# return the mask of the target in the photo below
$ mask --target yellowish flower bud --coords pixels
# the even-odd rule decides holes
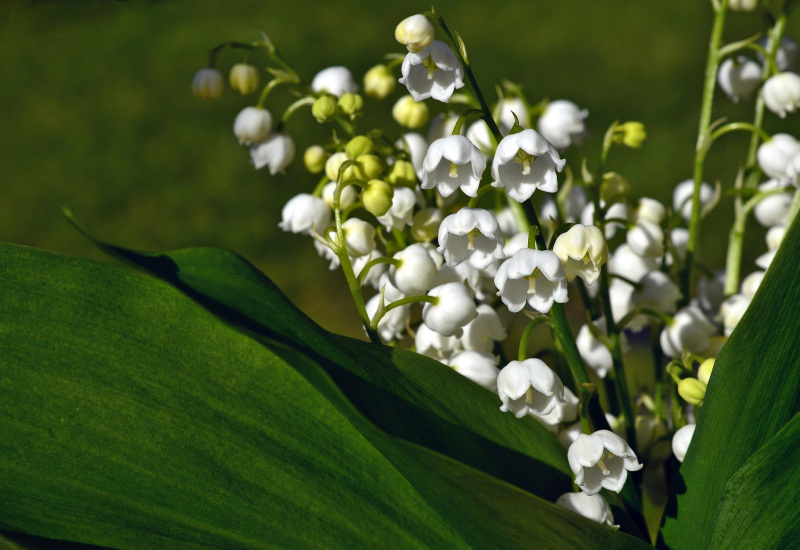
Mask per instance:
[[[355,159],[355,162],[344,171],[344,181],[351,179],[358,179],[366,182],[370,180],[375,179],[383,172],[383,164],[380,158],[374,155],[369,154],[367,155],[361,155]]]
[[[400,160],[396,160],[385,180],[395,187],[401,186],[408,187],[413,189],[417,182],[416,172],[413,165],[410,161]]]
[[[715,362],[715,358],[709,358],[702,362],[698,370],[698,380],[705,384],[708,384]]]
[[[342,164],[349,159],[348,158],[345,152],[337,152],[329,157],[325,165],[325,174],[330,180],[335,182],[338,181],[339,171]]]
[[[429,114],[427,105],[423,102],[415,102],[412,96],[407,95],[400,98],[395,104],[392,110],[392,117],[401,125],[410,128],[419,128],[427,123]]]
[[[601,267],[608,260],[608,246],[601,230],[594,226],[588,226],[576,224],[566,232],[561,234],[556,240],[552,250],[559,258],[565,270],[567,280],[571,281],[577,276],[584,280],[588,285],[593,285],[599,276]]]
[[[313,174],[321,173],[326,165],[327,155],[323,147],[319,145],[313,145],[305,150],[303,158],[306,169]]]
[[[365,136],[362,135],[356,136],[349,141],[345,147],[345,152],[350,159],[354,159],[360,156],[372,153],[374,145],[371,139]]]
[[[386,65],[381,64],[373,67],[364,75],[364,90],[366,94],[377,99],[384,99],[394,91],[397,80]]]
[[[603,201],[610,201],[616,197],[625,196],[630,192],[630,185],[625,178],[618,173],[614,172],[609,172],[603,175],[603,180],[600,187],[600,196]]]
[[[329,121],[337,114],[337,99],[330,95],[323,95],[316,100],[312,106],[312,114],[319,123],[324,123]]]
[[[372,214],[376,216],[381,216],[387,213],[391,207],[394,191],[392,187],[387,183],[380,180],[375,179],[370,181],[362,192],[361,199],[365,209]]]
[[[259,86],[259,74],[257,68],[252,65],[244,63],[239,63],[232,66],[229,75],[229,83],[232,89],[239,91],[242,95],[246,95],[256,92]]]
[[[352,119],[360,115],[363,108],[363,99],[359,94],[353,93],[345,93],[339,98],[338,105],[342,113],[348,116]]]
[[[437,238],[439,229],[444,217],[442,211],[436,208],[426,208],[421,210],[414,215],[411,230],[411,234],[414,239],[419,242],[429,242]]]
[[[678,384],[678,393],[686,402],[694,405],[698,405],[702,403],[706,392],[706,384],[695,378],[688,378],[681,380]]]
[[[398,42],[406,46],[409,52],[417,52],[431,45],[435,37],[435,30],[432,24],[428,21],[426,17],[420,14],[416,14],[405,19],[398,24],[395,31],[395,37]]]
[[[647,136],[644,126],[641,122],[635,121],[631,121],[618,125],[616,128],[614,139],[616,142],[621,143],[627,147],[637,149],[641,147]]]

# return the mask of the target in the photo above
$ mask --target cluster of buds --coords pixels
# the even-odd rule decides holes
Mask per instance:
[[[676,184],[670,205],[645,196],[634,200],[628,180],[604,166],[612,147],[641,148],[647,134],[640,122],[614,123],[605,134],[599,167],[593,174],[584,159],[580,178],[565,168],[567,152],[587,138],[588,111],[570,100],[531,102],[518,86],[507,82],[491,108],[478,89],[467,89],[464,81],[474,82],[463,41],[452,36],[438,14],[410,16],[396,27],[395,37],[408,51],[368,70],[363,79],[364,94],[379,101],[390,97],[399,83],[408,91],[393,104],[392,115],[403,130],[358,132],[355,125],[366,109],[354,76],[342,65],[321,70],[306,87],[267,40],[267,52],[280,62],[257,105],[242,109],[233,125],[238,142],[249,147],[255,168],[269,166],[272,174],[282,171],[294,157],[294,142],[282,126],[305,105],[319,124],[332,126],[330,143],[310,145],[302,157],[307,170],[322,177],[313,192],[297,194],[283,207],[281,229],[308,236],[333,269],[342,268],[370,339],[392,345],[405,345],[440,362],[499,396],[501,411],[534,419],[556,435],[564,446],[580,492],[563,495],[556,503],[610,526],[614,518],[600,490],[620,492],[630,471],[659,467],[668,458],[670,433],[675,457],[682,461],[694,429],[695,408],[702,406],[716,353],[744,314],[765,272],[756,270],[739,285],[738,267],[700,277],[691,287],[692,225],[720,202],[720,188],[692,179]],[[741,186],[740,200],[749,199],[743,215],[751,211],[766,228],[769,251],[756,261],[766,271],[792,217],[796,186],[800,185],[800,144],[790,135],[780,134],[764,140],[757,152],[759,169],[771,179],[759,186]],[[728,58],[719,66],[718,85],[735,102],[761,92],[767,107],[782,117],[800,107],[800,79],[797,75],[797,45],[784,39],[764,65],[742,56]],[[648,331],[656,343],[657,370],[671,374],[674,394],[654,396],[666,383],[629,399],[624,364],[635,350],[627,337]],[[557,338],[551,354],[566,357],[572,386],[561,381],[566,372],[528,354],[528,339],[539,324],[551,325]],[[293,85],[297,99],[275,124],[264,104],[269,91],[281,84]],[[586,402],[595,392],[593,382],[603,385],[621,405],[604,419],[588,418]],[[196,75],[193,89],[201,98],[217,97],[222,90],[221,74],[205,68]],[[238,63],[231,72],[231,86],[246,94],[258,87],[258,77]],[[585,321],[573,339],[563,304],[586,308]],[[509,359],[506,339],[524,325],[517,360]],[[432,22],[439,23],[449,41],[438,40]],[[665,411],[667,400],[678,412]],[[428,109],[442,110],[431,119]],[[602,382],[613,371],[613,383]]]

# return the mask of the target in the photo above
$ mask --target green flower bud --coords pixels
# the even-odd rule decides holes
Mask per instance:
[[[313,145],[306,149],[303,158],[306,169],[313,174],[321,173],[326,165],[327,155],[323,147],[319,145]]]
[[[247,95],[256,92],[259,86],[259,76],[258,69],[252,65],[244,63],[239,63],[232,66],[229,75],[229,82],[231,88],[238,91],[243,95]]]
[[[401,125],[410,128],[418,128],[426,124],[428,120],[428,106],[423,102],[415,102],[412,96],[407,95],[400,98],[395,104],[392,110],[392,117]]]
[[[374,179],[368,182],[366,189],[362,190],[361,200],[366,210],[376,216],[381,216],[387,213],[391,207],[394,191],[392,187],[384,181]]]
[[[329,157],[325,165],[325,173],[329,180],[336,182],[338,179],[339,169],[344,162],[348,160],[347,155],[343,152],[337,152]],[[346,181],[346,177],[344,181]]]
[[[360,115],[363,108],[363,99],[359,94],[351,93],[345,93],[338,99],[338,104],[339,108],[343,114],[347,115],[352,119]]]
[[[630,185],[625,178],[618,173],[614,172],[609,172],[603,175],[603,180],[600,186],[600,195],[601,199],[607,202],[616,197],[623,196],[627,196],[630,191]]]
[[[363,135],[361,136],[356,136],[349,141],[345,147],[345,152],[350,159],[355,159],[361,155],[364,155],[372,153],[373,147],[373,143],[371,139]]]
[[[374,155],[369,154],[367,155],[361,155],[355,159],[355,163],[349,167],[344,172],[344,181],[351,179],[358,179],[364,181],[375,179],[383,172],[383,164],[380,158]]]
[[[644,126],[641,122],[634,121],[630,121],[617,126],[615,131],[614,140],[615,141],[631,148],[637,149],[641,147],[646,138],[646,132]]]
[[[413,189],[417,182],[416,172],[411,162],[403,160],[396,160],[385,180],[395,187],[401,186],[408,187]]]
[[[702,403],[705,396],[706,388],[706,384],[695,378],[687,378],[682,380],[678,384],[678,393],[686,402],[694,405],[698,405]]]
[[[327,95],[323,95],[314,102],[312,109],[312,114],[319,123],[324,123],[329,121],[337,114],[337,99],[333,96]]]
[[[387,66],[380,64],[370,69],[364,76],[364,90],[366,94],[377,99],[384,99],[394,91],[397,80]]]
[[[425,208],[416,213],[413,217],[411,229],[411,234],[414,239],[419,242],[429,242],[437,238],[439,229],[444,217],[442,211],[436,208]]]
[[[703,361],[698,370],[698,380],[705,384],[708,384],[715,362],[715,358],[710,358]]]

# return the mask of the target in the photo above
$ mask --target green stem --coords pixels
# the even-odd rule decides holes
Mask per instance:
[[[360,286],[362,285],[367,276],[369,272],[373,267],[382,263],[386,263],[391,264],[396,266],[400,264],[400,260],[397,260],[389,257],[381,256],[382,257],[375,258],[367,262],[358,275],[357,280]]]
[[[693,265],[697,250],[699,239],[701,213],[700,208],[700,191],[703,178],[705,160],[709,145],[709,129],[711,118],[716,80],[720,60],[719,52],[728,4],[728,0],[721,0],[715,14],[714,22],[709,47],[707,60],[700,118],[695,152],[694,171],[694,190],[692,198],[692,211],[689,226],[689,237],[687,245],[686,260],[680,275],[680,287],[683,296],[679,305],[681,307],[687,305],[691,298],[691,289]]]
[[[761,128],[749,123],[741,122],[736,122],[734,123],[729,123],[722,126],[715,130],[711,135],[711,142],[713,142],[723,135],[733,131],[745,131],[750,132],[760,137],[763,141],[768,142],[771,138],[771,136]]]
[[[403,298],[393,302],[382,309],[379,309],[369,325],[375,330],[376,330],[381,319],[390,311],[401,306],[417,303],[425,303],[438,304],[439,298],[434,296],[420,295],[418,296],[412,296]]]
[[[467,205],[467,207],[471,208],[475,208],[480,198],[488,192],[494,189],[491,185],[485,185],[482,187],[480,187],[476,193],[476,196],[470,199]]]
[[[526,327],[521,337],[519,345],[518,358],[519,361],[524,361],[528,356],[528,345],[530,336],[534,328],[543,323],[549,324],[552,329],[552,322],[550,318],[545,316],[533,318]]]

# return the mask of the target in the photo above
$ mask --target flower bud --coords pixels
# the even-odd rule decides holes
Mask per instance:
[[[364,75],[364,90],[366,94],[377,99],[384,99],[393,92],[396,86],[396,80],[392,73],[386,65],[381,64],[373,67]]]
[[[372,214],[376,216],[381,216],[387,213],[392,205],[392,200],[394,193],[393,187],[381,180],[374,179],[368,182],[366,189],[362,190],[361,199],[365,209]]]
[[[253,93],[258,89],[259,83],[259,74],[257,68],[252,65],[244,63],[237,63],[231,67],[229,75],[229,83],[231,88],[238,91],[243,95],[247,95]]]
[[[371,253],[376,248],[375,233],[375,228],[370,224],[357,218],[350,218],[342,224],[342,228],[347,252],[350,256],[355,257],[363,256]],[[334,230],[331,238],[336,242],[336,233]]]
[[[282,173],[294,158],[295,150],[295,145],[293,139],[288,134],[278,133],[273,133],[263,142],[257,145],[251,146],[250,152],[252,161],[256,169],[260,169],[268,165],[271,175]]]
[[[435,239],[438,235],[439,227],[443,220],[444,216],[441,210],[436,208],[426,208],[421,210],[414,215],[411,230],[411,234],[414,239],[419,242],[429,242]]]
[[[223,88],[223,77],[221,73],[215,69],[211,68],[205,68],[200,70],[194,75],[192,86],[192,91],[194,95],[202,99],[216,99],[221,96]]]
[[[320,123],[324,123],[333,119],[337,112],[337,101],[335,97],[326,94],[319,97],[312,106],[311,112],[315,119]]]
[[[374,145],[371,139],[363,135],[359,135],[352,138],[345,147],[345,154],[351,159],[355,159],[361,155],[371,154],[374,146]]]
[[[403,187],[414,188],[417,183],[416,172],[412,162],[401,160],[397,160],[391,168],[386,178],[387,182],[396,187]]]
[[[608,260],[608,246],[600,229],[594,226],[587,226],[576,224],[566,232],[558,236],[552,249],[562,262],[568,282],[574,280],[576,276],[584,280],[587,285],[593,285],[599,276],[601,267]]]
[[[432,45],[435,35],[435,30],[433,26],[424,15],[416,14],[405,19],[398,24],[395,30],[395,37],[398,42],[406,46],[409,52],[417,52]]]
[[[689,424],[677,430],[672,439],[672,449],[675,456],[679,462],[683,462],[694,434],[696,428],[696,424]]]
[[[770,140],[765,142],[760,145],[757,151],[757,158],[759,166],[766,175],[779,181],[788,183],[791,179],[788,173],[788,168],[793,157],[800,152],[800,144],[793,136],[784,133],[780,133],[772,136]]]
[[[343,176],[344,180],[353,179],[358,179],[366,182],[370,180],[375,179],[380,175],[383,170],[383,164],[380,158],[374,155],[368,154],[358,156],[352,165],[345,169]]]
[[[358,198],[358,188],[352,185],[347,185],[342,190],[339,199],[339,206],[340,210],[345,210],[355,203]],[[329,207],[330,209],[334,209],[334,196],[338,184],[334,182],[330,182],[322,188],[321,197]]]
[[[672,323],[665,326],[660,336],[660,342],[662,349],[667,356],[675,358],[682,356],[684,350],[697,354],[703,353],[709,347],[709,338],[715,331],[714,327],[710,324],[700,309],[695,306],[687,306],[680,310],[674,317]]]
[[[437,271],[436,265],[426,249],[421,244],[412,244],[394,255],[394,260],[399,260],[399,264],[390,266],[389,275],[394,285],[403,293],[407,295],[418,295],[426,292],[432,288]]]
[[[342,113],[353,119],[360,115],[363,108],[363,99],[359,94],[353,93],[344,93],[340,98],[338,102],[338,106]]]
[[[764,83],[763,90],[763,96],[766,106],[773,112],[782,118],[785,118],[787,112],[792,113],[800,106],[800,76],[794,73],[788,72],[784,72],[771,77]]]
[[[326,162],[325,167],[325,173],[329,180],[336,182],[338,181],[340,168],[345,161],[349,160],[345,152],[337,152],[330,156]]]
[[[356,93],[358,88],[351,73],[346,67],[340,66],[334,66],[325,69],[316,74],[312,81],[311,86],[313,92],[319,94],[325,93],[340,97],[345,93]]]
[[[491,391],[495,391],[499,370],[496,365],[496,358],[489,353],[471,350],[465,350],[454,354],[447,362],[448,365],[460,374]]]
[[[234,133],[241,145],[247,145],[259,143],[263,141],[269,136],[272,126],[272,118],[268,110],[256,107],[245,107],[237,116],[234,123]]]
[[[691,220],[692,213],[694,186],[694,179],[687,179],[677,185],[673,192],[673,207],[674,211],[679,212],[685,221]],[[700,190],[700,198],[701,212],[704,210],[705,206],[709,204],[714,200],[715,194],[714,190],[708,183],[702,182]]]
[[[428,296],[439,298],[436,304],[426,302],[423,307],[423,319],[426,325],[433,330],[443,335],[460,337],[463,332],[463,327],[478,316],[473,298],[466,286],[462,283],[454,282],[437,286],[428,292]]]
[[[560,496],[555,504],[580,515],[600,524],[604,524],[613,528],[618,529],[619,525],[614,525],[614,520],[613,513],[609,505],[600,494],[590,495],[583,492],[570,492]]]
[[[308,147],[304,153],[303,160],[306,168],[310,173],[315,174],[321,173],[324,169],[326,164],[327,155],[323,147],[319,145],[313,145]]]
[[[715,358],[708,358],[699,366],[698,373],[697,377],[699,381],[707,385],[710,379],[715,362]]]
[[[577,145],[581,143],[586,134],[584,119],[588,117],[589,113],[586,109],[581,110],[575,103],[567,100],[557,100],[548,103],[538,121],[537,126],[539,133],[556,148],[564,149],[573,144]]]
[[[417,195],[413,190],[405,187],[393,188],[394,193],[391,202],[391,206],[385,214],[377,216],[378,222],[385,227],[388,232],[394,229],[402,231],[406,226],[411,224],[412,220],[413,211],[417,203]]]
[[[318,233],[322,233],[331,221],[331,210],[322,199],[309,194],[304,193],[295,196],[286,203],[282,210],[282,220],[278,226],[284,231],[300,234],[312,234],[312,229]]]
[[[609,172],[603,175],[603,180],[600,186],[600,196],[601,200],[607,202],[621,196],[627,196],[630,191],[630,185],[624,177],[618,173],[614,172]]]
[[[637,149],[641,147],[647,136],[643,123],[636,121],[630,121],[617,125],[616,130],[615,141],[620,142],[627,147]]]
[[[729,0],[728,8],[732,11],[742,11],[746,12],[755,10],[759,3],[759,0]]]
[[[658,225],[647,219],[640,219],[628,232],[626,236],[626,240],[628,244],[635,253],[645,258],[662,258],[664,251],[664,234],[662,228]]]
[[[698,405],[702,403],[706,392],[706,384],[694,378],[687,378],[680,381],[677,386],[678,393],[686,402],[694,405]]]
[[[409,94],[400,98],[395,104],[392,110],[392,115],[396,122],[403,126],[410,128],[418,128],[424,125],[428,120],[428,106],[423,102],[417,103]]]

